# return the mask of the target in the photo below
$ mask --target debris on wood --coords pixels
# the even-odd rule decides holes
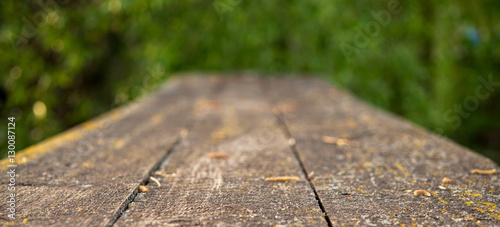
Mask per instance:
[[[151,117],[151,122],[154,126],[155,125],[161,122],[163,117],[162,116],[161,114],[155,114],[155,115]]]
[[[123,139],[119,139],[115,141],[114,146],[115,149],[119,149],[123,147],[125,145],[125,141]]]
[[[142,192],[149,192],[149,190],[146,186],[142,185],[139,186],[139,191]]]
[[[216,159],[221,159],[228,158],[229,156],[228,154],[220,152],[211,152],[213,153],[209,153],[208,156],[209,158]]]
[[[349,145],[350,144],[357,145],[357,142],[342,138],[327,136],[322,136],[321,141],[328,144],[335,144],[339,146]]]
[[[424,195],[430,197],[431,195],[430,193],[424,190],[415,190],[414,192],[414,196],[419,196]]]
[[[184,138],[187,137],[188,133],[189,135],[189,130],[185,128],[183,128],[180,132],[179,134],[180,138]]]
[[[153,175],[158,176],[163,176],[163,172],[161,171],[157,171],[153,173]]]
[[[215,140],[219,140],[224,139],[227,137],[227,133],[226,130],[222,129],[215,131],[211,133],[211,138]]]
[[[161,184],[158,179],[154,178],[155,177],[150,176],[150,180],[154,182],[159,186],[157,187],[161,187]]]
[[[443,184],[450,184],[454,182],[456,180],[449,179],[451,178],[444,177],[442,181]]]
[[[263,181],[270,182],[281,182],[296,181],[300,181],[302,180],[298,177],[294,176],[283,176],[279,177],[271,177],[265,178],[265,180]]]
[[[282,104],[278,104],[273,107],[272,112],[275,114],[287,114],[292,113],[296,111],[296,105],[291,103],[280,103]]]
[[[497,173],[497,170],[496,169],[486,170],[474,169],[469,172],[472,174],[488,175],[492,175]]]
[[[233,137],[236,133],[236,131],[234,127],[232,128],[225,127],[221,127],[221,128],[211,133],[211,138],[216,141],[224,139],[231,137]]]
[[[311,179],[315,172],[313,171],[309,173],[307,177],[309,180]]]

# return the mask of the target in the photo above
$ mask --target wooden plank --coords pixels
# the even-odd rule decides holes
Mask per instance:
[[[363,103],[347,93],[331,87],[321,80],[296,78],[292,80],[286,79],[271,79],[265,86],[269,96],[276,104],[294,106],[293,110],[283,116],[291,135],[296,141],[296,149],[315,187],[333,225],[393,225],[397,224],[430,225],[500,225],[499,186],[497,175],[474,175],[469,172],[473,169],[498,169],[498,166],[488,159],[479,155],[448,140],[440,138],[395,116]],[[427,190],[432,196],[414,196],[414,191],[419,189]],[[325,142],[338,142],[333,144],[323,142],[322,136],[327,136],[348,139],[339,141],[334,138],[326,138]],[[452,184],[442,184],[443,177],[454,179]]]
[[[261,93],[257,78],[252,77],[226,78],[227,88],[214,100],[206,104],[214,107],[202,115],[188,136],[176,147],[161,168],[161,173],[155,175],[161,183],[160,188],[153,181],[148,184],[149,192],[139,194],[129,208],[117,222],[117,226],[172,225],[266,225],[287,224],[320,226],[327,224],[311,189],[280,128],[276,126],[275,117],[270,113],[271,108]],[[265,182],[266,177],[295,176],[300,178],[300,182]],[[226,154],[228,158],[210,158],[211,152],[220,152]]]
[[[471,169],[499,169],[493,162],[447,140],[434,136],[425,130],[402,119],[361,102],[346,92],[333,88],[322,80],[301,78],[260,80],[253,77],[229,78],[205,78],[187,77],[168,84],[166,88],[130,108],[120,109],[32,147],[18,155],[17,202],[18,214],[15,222],[1,220],[2,224],[51,225],[99,226],[113,224],[124,208],[129,207],[116,224],[121,226],[140,225],[275,225],[285,224],[300,225],[327,225],[320,207],[327,211],[327,218],[334,225],[378,225],[401,224],[426,225],[500,225],[499,192],[498,176],[470,174]],[[300,182],[265,182],[266,177],[297,176]],[[161,163],[160,172],[155,175],[162,183],[161,189],[147,179]],[[149,192],[136,194],[140,183],[148,183]],[[416,189],[427,190],[431,196],[413,196]],[[220,152],[229,157],[209,158],[212,152]],[[283,117],[283,122],[277,124],[271,110]],[[0,216],[5,216],[7,204],[0,204]],[[450,184],[442,184],[443,177],[454,179]],[[2,190],[0,195],[7,199],[9,191]],[[311,179],[313,190],[305,176],[304,170]],[[2,177],[1,182],[6,184],[8,179]],[[266,94],[261,94],[260,84]],[[5,171],[5,159],[1,168]],[[192,131],[186,136],[187,128]]]
[[[2,225],[6,226],[23,224],[23,226],[102,226],[115,217],[116,210],[123,202],[127,195],[132,193],[138,185],[134,184],[105,184],[103,185],[89,187],[81,186],[16,186],[17,200],[16,205],[18,209],[16,218],[13,222],[10,219],[2,220]],[[8,194],[3,190],[0,194],[3,198],[7,198]],[[7,210],[7,206],[2,203],[1,209],[3,213]],[[7,217],[3,214],[2,217]]]
[[[36,226],[52,224],[65,225],[106,225],[113,221],[131,198],[139,185],[149,177],[149,173],[157,166],[177,139],[180,132],[192,121],[196,103],[206,95],[218,88],[220,80],[216,78],[206,78],[188,77],[169,84],[151,97],[141,101],[130,108],[121,108],[121,118],[106,123],[101,119],[96,122],[86,123],[64,134],[79,135],[75,140],[70,136],[61,136],[28,149],[30,160],[24,160],[17,168],[18,173],[19,203],[16,222],[29,218],[29,224]],[[7,191],[0,193],[7,198]],[[57,207],[52,206],[47,203],[57,204]],[[82,210],[76,210],[79,206]]]

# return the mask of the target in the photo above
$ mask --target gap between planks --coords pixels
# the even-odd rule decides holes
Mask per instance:
[[[326,211],[326,209],[322,202],[316,189],[309,176],[309,174],[302,160],[296,147],[296,141],[292,144],[289,143],[289,146],[306,178],[310,186],[314,193],[317,202],[324,215],[326,221],[329,227],[334,227]],[[281,126],[282,131],[289,142],[290,140],[297,141],[293,137],[287,126],[285,121],[283,118],[283,114],[273,113],[277,120],[279,125]],[[268,98],[268,102],[272,104],[275,99],[271,93],[266,94],[266,89],[270,89],[270,86],[268,86],[268,81],[264,80],[261,80],[260,87],[262,92],[264,96]]]
[[[176,139],[162,157],[151,169],[143,180],[135,189],[131,194],[123,203],[118,210],[113,216],[109,222],[106,226],[109,227],[114,226],[118,220],[122,217],[123,213],[129,209],[129,205],[134,202],[139,192],[139,187],[146,185],[150,183],[150,179],[154,174],[156,172],[160,169],[163,164],[167,159],[174,151],[175,147],[180,143],[184,136],[183,133],[184,130],[191,131],[195,120],[196,122],[196,117],[188,123],[177,133],[177,137]],[[225,81],[216,85],[214,89],[216,94],[220,93],[223,89],[221,88],[225,86]]]
[[[329,227],[332,227],[333,225],[320,198],[319,195],[316,190],[314,185],[311,180],[303,162],[301,159],[297,149],[295,143],[291,144],[289,144],[291,150],[297,160],[299,164],[301,169],[305,175],[308,182],[315,195],[315,199],[317,200],[318,204],[324,215],[326,221]],[[285,136],[288,140],[289,141],[291,140],[296,141],[291,134],[284,120],[281,115],[277,114],[274,115],[277,119],[277,120],[280,125]]]
[[[174,150],[177,145],[179,144],[182,139],[181,130],[178,134],[175,141],[166,152],[162,158],[156,163],[148,173],[148,175],[143,180],[136,188],[133,192],[123,203],[107,225],[105,225],[109,227],[114,226],[117,221],[121,218],[123,213],[128,209],[130,204],[134,202],[139,192],[139,188],[140,186],[149,184],[150,178],[154,173],[160,169],[162,165]],[[304,165],[301,159],[295,144],[288,144],[308,182],[310,187],[313,191],[317,202],[324,215],[326,221],[329,227],[332,227],[333,225],[320,198],[314,185],[309,178],[309,174]],[[289,140],[294,139],[289,130],[284,120],[281,115],[273,113],[281,127],[283,133],[285,137]],[[264,90],[265,84],[264,86],[261,82],[260,87],[262,92],[264,96],[270,98],[265,94]],[[190,125],[184,129],[190,130],[192,125]],[[271,100],[267,100],[268,102]]]
[[[319,207],[325,216],[325,219],[328,224],[329,227],[333,226],[332,222],[328,216],[325,207],[321,201],[321,198],[319,198],[319,195],[310,178],[305,166],[300,157],[299,153],[295,144],[290,144],[290,149],[292,149],[293,154],[299,163],[300,167],[304,173],[308,182],[309,182],[309,185],[313,191],[319,206]],[[294,140],[296,139],[292,137],[292,135],[288,129],[285,122],[281,116],[279,115],[275,115],[280,125],[283,130],[283,132],[289,141],[292,140],[296,141]]]
[[[132,193],[123,203],[120,207],[118,211],[115,213],[110,221],[106,226],[110,227],[114,225],[122,216],[123,213],[128,209],[130,204],[135,201],[135,199],[139,192],[139,187],[145,185],[149,184],[150,180],[150,178],[155,172],[159,170],[161,166],[173,151],[175,147],[179,144],[182,139],[182,131],[187,129],[188,131],[191,126],[190,124],[189,127],[185,127],[185,128],[180,130],[175,141],[174,142],[165,153],[162,157],[151,169],[148,173],[148,174]]]

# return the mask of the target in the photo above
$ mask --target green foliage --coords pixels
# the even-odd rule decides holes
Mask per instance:
[[[460,2],[443,0],[365,2],[358,0],[342,2],[324,0],[304,1],[293,0],[259,1],[226,0],[142,1],[100,0],[89,1],[73,0],[37,0],[33,1],[3,1],[0,5],[0,44],[1,48],[0,65],[3,72],[0,87],[0,100],[2,120],[12,115],[17,118],[16,130],[18,148],[23,148],[147,93],[153,89],[173,72],[194,70],[219,71],[256,70],[266,73],[280,74],[293,72],[324,75],[334,83],[351,90],[362,98],[405,117],[431,130],[437,129],[461,143],[474,148],[499,161],[497,154],[486,150],[499,150],[500,124],[499,91],[490,92],[489,98],[480,101],[477,110],[470,111],[470,116],[464,118],[452,110],[454,105],[463,104],[467,97],[475,95],[476,87],[482,85],[476,77],[492,75],[493,81],[500,81],[500,2],[491,0]],[[34,115],[34,106],[37,102],[45,104],[46,114]],[[0,144],[6,144],[6,129],[0,132]],[[451,117],[459,116],[460,124],[445,115],[451,109]],[[365,41],[360,41],[359,36],[366,36]],[[6,153],[6,146],[2,146],[1,152]],[[390,18],[379,16],[389,13]]]

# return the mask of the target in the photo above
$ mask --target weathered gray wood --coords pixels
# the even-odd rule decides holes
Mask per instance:
[[[15,221],[2,219],[2,224],[6,226],[12,225],[33,226],[103,226],[113,219],[117,209],[123,202],[136,188],[138,184],[104,184],[96,186],[51,186],[47,185],[41,186],[17,186],[17,204],[18,212]],[[6,212],[7,206],[1,206],[2,212]],[[2,198],[7,198],[7,193],[1,193]],[[3,214],[2,217],[7,217]]]
[[[180,132],[192,121],[196,103],[206,94],[216,89],[219,79],[190,77],[170,83],[150,98],[143,100],[134,106],[121,108],[116,115],[122,115],[114,121],[111,116],[105,116],[109,123],[99,121],[84,124],[70,131],[70,136],[63,136],[54,140],[58,146],[45,142],[31,148],[31,158],[17,168],[20,188],[17,222],[28,218],[28,223],[35,226],[56,223],[60,225],[105,225],[111,222],[134,193],[141,182],[148,178],[150,171],[159,164],[177,138]],[[37,156],[36,152],[43,152],[47,147],[54,149]],[[6,199],[8,191],[4,190],[0,194]],[[77,140],[71,140],[76,134]],[[19,159],[27,158],[20,155]],[[57,207],[50,206],[55,203]],[[79,206],[82,210],[76,210]]]
[[[280,224],[303,225],[327,225],[327,220],[336,225],[385,225],[389,224],[424,225],[500,225],[499,192],[498,175],[474,175],[469,172],[473,169],[498,169],[497,164],[448,140],[440,138],[400,118],[363,103],[348,93],[328,85],[325,81],[310,78],[260,79],[253,77],[183,77],[170,82],[165,88],[129,108],[121,108],[25,150],[16,156],[19,161],[17,183],[17,218],[14,223],[0,218],[2,225],[19,224],[37,226],[99,226],[114,224],[121,226],[164,225],[273,225]],[[266,177],[291,176],[298,177],[299,182],[265,182]],[[414,191],[420,189],[430,192],[431,196],[414,196]],[[162,184],[161,189],[152,181],[148,181],[150,174],[159,179]],[[140,183],[147,183],[148,192],[137,193]],[[0,216],[5,218],[6,204],[0,203]],[[441,181],[445,176],[457,181],[444,185]],[[7,160],[1,160],[0,170],[5,172]],[[0,196],[7,199],[9,191],[1,189]],[[271,111],[280,116],[283,121],[277,121]],[[0,182],[6,186],[7,177],[1,177]],[[213,152],[220,152],[219,158],[214,158]],[[322,210],[326,210],[326,221]]]
[[[271,108],[261,93],[257,78],[251,77],[226,79],[226,88],[215,99],[220,105],[205,113],[196,124],[188,136],[176,147],[161,168],[162,173],[156,176],[162,183],[161,189],[153,182],[149,182],[149,192],[141,193],[127,211],[117,222],[117,226],[172,225],[216,225],[220,224],[233,225],[239,224],[252,225],[294,224],[319,226],[327,224],[312,191],[280,128],[275,123],[275,117],[270,113]],[[277,176],[300,176],[301,182],[265,182],[265,178]],[[208,155],[212,152],[222,152],[229,156],[225,159],[211,159]]]
[[[273,79],[267,84],[268,94],[277,103],[286,103],[295,106],[295,111],[283,116],[291,135],[296,141],[297,151],[309,174],[323,204],[331,221],[335,225],[345,224],[380,225],[398,224],[415,225],[458,225],[471,224],[500,225],[499,192],[498,175],[470,175],[470,169],[499,169],[493,162],[450,141],[436,137],[428,132],[399,118],[362,103],[347,93],[331,87],[321,80],[311,79]],[[328,136],[349,139],[350,144],[329,144],[322,141],[322,136]],[[432,196],[414,196],[414,191],[420,189],[427,190]],[[445,185],[441,182],[444,177],[455,179],[453,183]],[[438,186],[445,186],[444,190]]]

